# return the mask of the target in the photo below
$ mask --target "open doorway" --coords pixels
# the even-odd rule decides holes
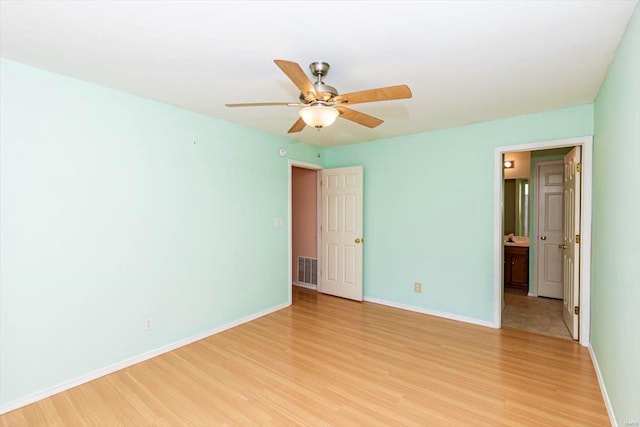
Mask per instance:
[[[363,166],[358,166],[324,169],[317,165],[289,160],[289,243],[288,260],[289,304],[292,304],[292,286],[296,286],[314,289],[322,293],[359,301],[363,300],[363,183]],[[316,243],[315,260],[313,256],[313,249],[309,247],[314,239]],[[312,182],[315,178],[315,197],[308,197],[314,190]],[[315,210],[315,219],[303,218],[312,216],[311,210]],[[294,240],[298,242],[294,254]],[[294,207],[299,202],[305,206]],[[294,226],[298,235],[294,237]]]
[[[291,214],[292,240],[292,284],[298,286],[310,289],[317,290],[318,280],[318,222],[317,191],[318,171],[295,166],[292,169],[292,210]]]
[[[503,204],[504,264],[504,308],[502,314],[502,326],[568,339],[573,339],[572,332],[565,324],[563,314],[564,302],[563,248],[564,224],[563,218],[564,200],[564,157],[571,151],[572,147],[559,148],[511,153],[504,153],[504,200]]]
[[[289,161],[289,237],[289,259],[288,268],[290,280],[289,293],[289,302],[292,302],[292,286],[296,286],[314,290],[318,289],[320,261],[319,238],[319,225],[320,211],[319,192],[320,166],[296,161]]]
[[[505,205],[505,194],[510,186],[505,185],[504,175],[505,154],[530,152],[534,160],[530,168],[534,172],[538,166],[546,162],[554,162],[548,156],[561,156],[572,147],[579,147],[582,152],[580,169],[582,174],[582,187],[578,192],[582,197],[582,207],[578,212],[578,223],[581,241],[574,241],[575,236],[568,232],[560,232],[563,242],[554,242],[555,247],[582,259],[576,266],[570,263],[564,265],[570,257],[564,256],[560,261],[556,260],[556,274],[564,275],[569,274],[580,279],[580,293],[566,292],[570,297],[559,301],[565,307],[569,304],[577,324],[579,319],[579,340],[582,345],[588,345],[589,335],[590,267],[591,215],[591,170],[592,136],[562,140],[549,141],[513,146],[497,148],[495,152],[494,195],[494,227],[496,238],[494,242],[494,321],[495,327],[510,326],[503,322],[503,308],[507,299],[511,298],[510,287],[505,286],[505,280],[519,285],[520,298],[539,300],[538,295],[536,263],[540,261],[540,250],[536,250],[537,243],[545,243],[546,233],[541,233],[540,222],[536,218],[536,204],[543,204],[535,201],[537,172],[528,177],[528,190],[524,183],[513,183],[515,188],[520,187],[520,195],[517,190],[514,197],[527,195],[529,203],[533,205],[529,211],[529,236],[519,236],[526,228],[522,224],[518,225],[518,218],[514,219],[515,225],[507,225],[515,230],[512,236],[507,232]],[[521,267],[518,263],[529,258],[532,268],[524,275],[521,268],[516,268],[517,272],[507,270],[507,262],[514,267]],[[564,212],[571,212],[560,201],[561,213],[552,218],[545,218],[557,222],[563,222]],[[531,256],[527,253],[513,255],[506,250],[510,244],[522,251],[532,250]],[[523,200],[515,200],[514,205],[522,205]],[[565,249],[568,247],[575,248],[575,253]],[[520,220],[525,215],[519,212]],[[575,283],[572,278],[566,283]],[[560,182],[564,171],[561,169]],[[566,199],[575,200],[573,196]],[[552,176],[551,181],[558,179]],[[558,203],[557,197],[553,202]],[[578,330],[575,326],[576,335]]]

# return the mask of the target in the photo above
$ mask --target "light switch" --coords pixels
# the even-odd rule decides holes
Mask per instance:
[[[281,228],[283,225],[283,221],[281,217],[275,217],[274,222],[274,227],[279,228]]]

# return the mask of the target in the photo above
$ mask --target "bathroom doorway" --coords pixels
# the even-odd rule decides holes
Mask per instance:
[[[564,298],[563,251],[562,246],[564,233],[563,226],[564,173],[563,160],[573,147],[564,147],[555,149],[539,150],[504,154],[505,163],[504,198],[504,293],[503,326],[568,339],[573,339],[571,331],[565,324],[563,317]],[[529,233],[530,228],[533,232],[531,240]]]
[[[588,344],[588,303],[590,295],[590,249],[591,158],[592,136],[566,140],[550,141],[496,149],[496,162],[494,195],[495,199],[494,222],[497,237],[494,249],[494,296],[494,320],[497,327],[509,327],[568,338],[573,338],[563,321],[564,311],[570,311],[573,317],[575,308],[575,336],[584,345]],[[583,217],[576,217],[587,226],[580,227],[581,242],[566,241],[572,233],[559,233],[566,240],[554,242],[556,251],[567,252],[567,248],[576,248],[576,255],[583,256],[581,265],[565,265],[567,256],[552,260],[550,249],[547,255],[537,247],[545,241],[546,233],[541,233],[540,225],[544,220],[553,221],[552,228],[564,222],[563,212],[570,212],[562,203],[563,193],[560,189],[560,198],[550,192],[543,201],[536,200],[536,193],[540,186],[536,181],[539,177],[539,167],[547,162],[559,162],[575,146],[581,147],[583,152],[580,166],[571,166],[581,168],[583,187],[581,192]],[[538,294],[538,287],[535,281],[539,279],[536,265],[547,261],[555,263],[556,269],[554,274],[560,274],[560,281],[572,282],[572,278],[565,280],[566,272],[574,271],[574,276],[581,281],[581,293],[572,298],[573,292],[547,299]],[[546,203],[557,209],[551,218],[547,213],[541,222],[539,208]],[[526,171],[520,171],[521,176],[509,176],[506,169],[514,169],[519,161]],[[560,181],[561,187],[563,172],[561,168]],[[551,183],[559,178],[553,176]],[[585,310],[576,309],[586,305]],[[576,327],[580,319],[580,330]]]

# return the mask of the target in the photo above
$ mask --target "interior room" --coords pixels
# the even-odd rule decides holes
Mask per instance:
[[[634,426],[640,422],[640,170],[640,15],[638,1],[474,2],[244,2],[28,2],[0,0],[0,425],[597,425]],[[530,315],[524,311],[540,302],[553,303]]]

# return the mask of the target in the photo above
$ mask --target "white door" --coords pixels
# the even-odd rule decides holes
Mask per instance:
[[[362,271],[363,267],[363,166],[328,169],[321,170],[321,247],[322,245],[320,292],[354,300],[362,301],[363,297]]]
[[[536,254],[536,261],[537,295],[547,297],[559,299],[563,299],[563,252],[562,248],[563,238],[563,165],[560,161],[540,163],[537,166],[537,187],[536,244],[535,248]]]
[[[563,319],[574,339],[578,339],[578,323],[579,317],[576,308],[579,304],[579,250],[577,237],[580,233],[581,195],[581,175],[579,170],[580,158],[580,147],[574,147],[564,158],[564,213],[563,217],[564,235],[562,247],[563,253],[563,278],[564,286],[563,309]]]

